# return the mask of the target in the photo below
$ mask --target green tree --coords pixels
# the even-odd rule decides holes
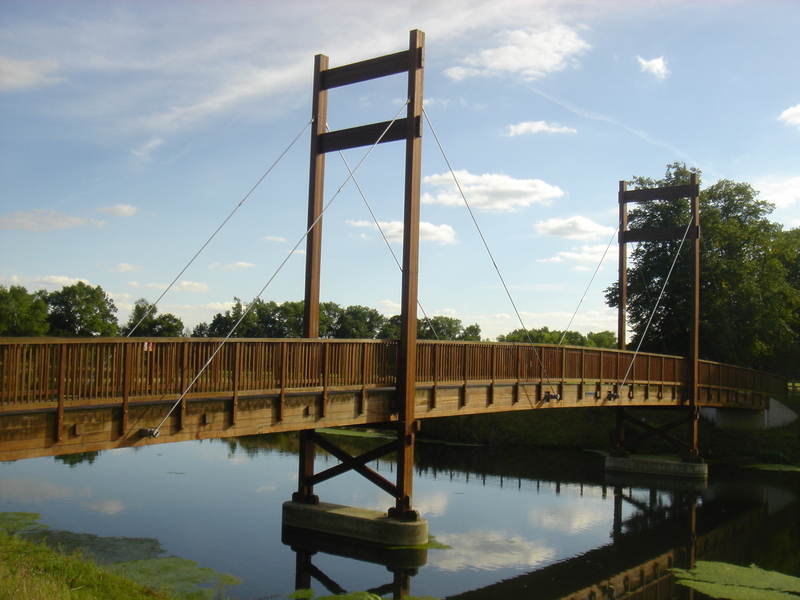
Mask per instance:
[[[47,318],[48,314],[47,304],[39,294],[29,294],[25,287],[12,285],[10,288],[0,285],[0,336],[45,336],[48,332],[49,326]]]
[[[74,285],[66,286],[60,290],[42,295],[49,307],[49,313],[48,320],[50,328],[50,336],[81,337],[114,336],[118,331],[118,324],[116,316],[117,309],[110,297],[105,293],[99,285],[94,287],[80,281]]]
[[[351,305],[342,310],[331,329],[331,337],[341,339],[374,339],[382,328],[385,318],[375,309],[370,308],[358,305]]]
[[[700,352],[702,358],[754,368],[773,369],[780,358],[796,346],[800,308],[800,294],[791,257],[784,256],[785,245],[796,247],[796,234],[788,234],[767,218],[774,208],[748,184],[722,180],[700,191],[701,255],[701,295]],[[684,244],[656,311],[655,305],[680,244],[680,240],[639,243],[631,250],[628,274],[628,317],[632,335],[631,345],[649,351],[683,355],[687,353],[689,344],[691,285],[689,244]],[[645,202],[629,212],[629,228],[686,227],[690,217],[688,200]],[[665,177],[659,181],[637,176],[631,183],[637,189],[687,184],[691,173],[700,171],[675,163],[668,166]],[[619,307],[619,282],[606,289],[606,302],[613,307]],[[646,336],[642,337],[652,312],[652,321]]]
[[[479,325],[475,324],[469,326],[465,329],[460,320],[455,318],[437,315],[426,319],[422,318],[417,321],[417,337],[421,340],[441,340],[464,341],[480,341],[480,329]]]
[[[143,298],[137,300],[127,323],[121,330],[122,335],[134,335],[140,337],[179,337],[183,335],[184,329],[183,323],[175,314],[167,313],[157,316],[157,308]]]
[[[395,340],[400,338],[401,328],[401,315],[394,315],[385,319],[383,324],[376,335],[376,339],[391,340]]]

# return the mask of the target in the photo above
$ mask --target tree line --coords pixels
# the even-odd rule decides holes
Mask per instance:
[[[0,287],[0,336],[96,337],[101,336],[173,337],[238,338],[300,338],[303,334],[304,301],[287,301],[280,303],[258,299],[246,305],[236,297],[232,308],[216,314],[210,321],[198,324],[189,333],[180,318],[170,313],[159,314],[156,308],[144,298],[137,301],[127,322],[121,326],[116,319],[117,307],[101,287],[79,282],[53,292],[42,291],[30,293],[22,286]],[[357,305],[343,307],[333,301],[320,304],[319,337],[326,339],[398,339],[400,335],[400,315],[386,317],[375,309]],[[498,337],[496,341],[577,345],[616,348],[616,336],[609,331],[584,335],[578,332],[560,332],[545,327],[528,331],[520,329]],[[480,325],[476,324],[464,326],[458,318],[438,315],[419,319],[417,336],[424,340],[482,341]]]
[[[722,180],[701,190],[701,305],[700,346],[703,359],[769,371],[800,380],[800,228],[785,230],[767,217],[775,208],[748,184]],[[103,289],[80,282],[53,292],[28,293],[23,286],[0,286],[0,336],[108,336],[133,334],[144,337],[164,336],[225,337],[240,322],[231,336],[254,338],[297,338],[302,336],[303,301],[277,303],[258,299],[246,306],[237,297],[232,308],[187,332],[180,318],[170,313],[160,314],[145,298],[137,301],[127,323],[119,325],[114,304]],[[639,243],[632,247],[629,260],[627,313],[632,338],[628,347],[656,353],[686,355],[689,347],[691,280],[689,245],[671,240]],[[373,308],[321,303],[319,336],[323,338],[370,339],[398,339],[400,329],[400,316],[385,317]],[[689,201],[644,202],[629,212],[629,229],[687,226],[690,214]],[[496,341],[616,347],[616,335],[609,331],[587,334],[553,331],[545,327],[527,331],[519,329],[498,337]],[[418,339],[481,341],[481,330],[477,324],[464,326],[458,318],[436,316],[418,321]],[[661,180],[638,176],[628,183],[635,189],[688,184],[692,172],[701,173],[681,163],[672,163]],[[605,289],[606,304],[618,309],[619,291],[618,282]],[[670,280],[664,283],[677,254],[677,261]]]

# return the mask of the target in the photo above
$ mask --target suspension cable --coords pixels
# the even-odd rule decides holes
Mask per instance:
[[[319,221],[350,180],[354,178],[355,174],[376,147],[380,143],[399,116],[408,104],[408,99],[378,138],[361,159],[332,197],[324,206],[321,212],[302,235],[295,245],[244,311],[240,317],[203,365],[195,376],[187,386],[157,427],[153,429],[141,429],[139,434],[145,437],[157,437],[160,429],[172,413],[182,401],[212,361],[227,342],[244,319],[250,312],[266,290]]]
[[[566,328],[562,333],[561,337],[558,343],[559,347],[563,342],[565,337],[586,296],[610,248],[612,243],[618,232],[621,225],[621,221],[612,235],[606,248],[578,304]]]
[[[668,282],[672,274],[681,250],[695,218],[691,217],[682,237],[670,268],[659,295],[649,317],[645,328],[640,337],[639,342],[633,356],[622,382],[621,381],[620,387],[624,386],[631,371],[656,311],[663,296]]]
[[[469,214],[477,230],[484,247],[487,252],[508,298],[519,321],[533,350],[546,381],[551,391],[551,396],[558,397],[553,392],[553,387],[541,358],[535,346],[528,330],[524,323],[520,313],[491,251],[469,203],[452,166],[433,127],[426,110],[423,109],[423,113],[441,153],[445,161],[461,197],[465,204]]]
[[[130,337],[139,326],[156,308],[158,304],[184,273],[193,263],[202,252],[239,209],[261,183],[293,146],[296,142],[310,126],[314,120],[312,118],[271,165],[261,177],[217,228],[189,261],[161,294],[154,303],[150,304],[149,308],[145,313],[128,333],[125,337]]]
[[[353,176],[353,182],[368,210],[393,259],[402,274],[402,266],[398,259],[396,254],[391,245],[373,210],[355,176]],[[437,341],[440,339],[436,330],[432,322],[428,316],[421,303],[418,298],[417,304],[424,317],[424,319]],[[342,151],[337,151],[342,160],[348,172],[353,174],[347,161]]]

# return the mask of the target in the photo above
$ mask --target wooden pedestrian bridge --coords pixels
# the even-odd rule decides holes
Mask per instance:
[[[398,345],[396,341],[308,339],[230,339],[222,345],[222,340],[193,338],[96,338],[90,339],[0,338],[0,461],[192,440],[333,427],[367,426],[391,428],[397,421],[402,399],[397,398]],[[688,358],[584,347],[497,343],[417,341],[415,402],[410,420],[497,412],[562,408],[655,407],[689,408],[691,363]],[[769,397],[783,397],[787,383],[782,377],[713,362],[699,361],[697,407],[714,407],[756,411],[766,409]],[[157,438],[142,434],[158,428]]]

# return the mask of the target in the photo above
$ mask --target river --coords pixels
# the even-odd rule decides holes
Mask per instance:
[[[427,520],[435,543],[425,551],[387,557],[335,544],[314,546],[314,540],[282,539],[281,506],[293,493],[297,479],[296,438],[290,434],[220,440],[174,443],[73,457],[29,459],[0,464],[0,513],[36,513],[54,541],[67,548],[81,546],[103,563],[176,557],[196,562],[195,573],[230,574],[242,583],[225,587],[226,596],[243,600],[287,597],[297,586],[313,588],[317,595],[372,589],[389,598],[403,592],[419,597],[503,598],[530,589],[530,598],[581,598],[570,594],[617,585],[615,592],[624,598],[621,580],[613,577],[632,569],[646,580],[657,567],[649,561],[677,547],[676,557],[686,556],[694,535],[697,558],[757,565],[800,577],[799,549],[797,477],[752,475],[712,468],[709,483],[703,491],[679,491],[671,485],[605,481],[602,458],[594,454],[418,444],[413,504]],[[386,510],[393,499],[356,474],[349,474],[317,486],[322,501]],[[366,438],[337,436],[337,442],[363,450],[376,441]],[[388,460],[372,465],[389,479],[395,465]],[[317,458],[319,471],[337,461],[323,454]],[[673,587],[668,597],[690,597],[684,587]]]

